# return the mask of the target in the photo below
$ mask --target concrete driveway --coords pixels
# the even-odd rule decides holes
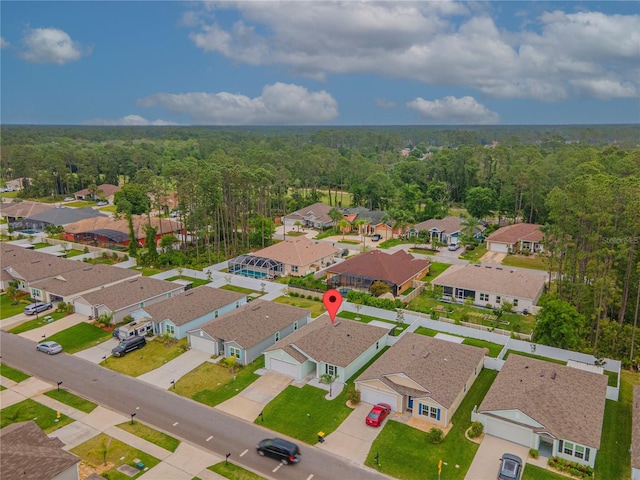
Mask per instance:
[[[488,251],[480,258],[480,262],[485,263],[497,264],[501,264],[504,259],[507,255],[506,253]]]
[[[214,407],[225,412],[253,423],[265,406],[278,395],[293,381],[293,377],[275,372],[266,372],[258,379],[244,390],[234,397]]]
[[[100,363],[107,357],[111,356],[111,350],[117,346],[119,342],[119,340],[113,337],[97,345],[75,353],[74,355],[96,364]]]
[[[500,459],[504,453],[510,453],[519,456],[523,461],[523,469],[527,462],[529,449],[525,447],[490,435],[485,435],[466,475],[464,480],[491,480],[496,478],[500,465]]]
[[[203,363],[209,360],[211,354],[194,349],[190,349],[173,360],[158,368],[137,377],[138,379],[157,386],[161,388],[167,389],[172,386],[171,380],[176,381],[189,372]]]
[[[80,314],[74,313],[51,323],[38,328],[21,333],[20,336],[38,342],[43,340],[43,334],[47,337],[80,323],[88,321],[88,317]],[[38,317],[42,318],[54,310],[50,310],[51,311],[40,313]],[[35,319],[34,315],[29,319]]]
[[[340,426],[332,433],[325,438],[325,442],[317,444],[318,447],[354,461],[360,464],[364,464],[373,442],[382,430],[383,426],[379,427],[373,427],[366,425],[365,419],[373,405],[363,402],[361,402]],[[385,423],[390,420],[386,419]]]

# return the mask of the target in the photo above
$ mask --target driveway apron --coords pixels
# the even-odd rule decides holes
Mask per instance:
[[[519,456],[523,461],[523,468],[527,461],[529,451],[526,447],[489,435],[485,435],[466,475],[464,480],[491,480],[497,477],[500,465],[500,459],[504,453],[510,453]]]

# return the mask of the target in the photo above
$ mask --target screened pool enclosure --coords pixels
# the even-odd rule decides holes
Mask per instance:
[[[263,278],[272,279],[284,275],[284,264],[280,262],[268,258],[251,255],[241,255],[228,262],[228,272],[253,278]]]

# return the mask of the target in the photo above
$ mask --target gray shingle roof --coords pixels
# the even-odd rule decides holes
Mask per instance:
[[[170,320],[177,326],[183,325],[225,306],[240,300],[246,295],[236,292],[204,286],[200,286],[170,298],[145,307],[144,311],[148,313],[155,322],[159,322],[166,319]]]
[[[392,326],[387,329],[363,323],[337,317],[333,326],[328,315],[324,314],[305,326],[266,350],[269,351],[281,349],[300,362],[304,362],[309,358],[317,362],[323,362],[342,367],[347,367],[365,351],[388,333]]]
[[[512,296],[517,298],[536,299],[544,287],[545,281],[545,276],[540,274],[527,272],[523,270],[506,267],[496,267],[476,265],[453,265],[433,280],[432,283],[436,285],[450,286],[489,293]]]
[[[449,216],[442,219],[430,219],[417,224],[413,227],[416,231],[436,229],[449,235],[462,230],[462,226],[461,225],[464,219],[460,217]]]
[[[140,272],[102,264],[93,265],[88,263],[74,262],[80,264],[81,268],[66,272],[44,280],[31,283],[35,287],[47,291],[52,294],[66,296],[82,292],[104,285],[121,281],[125,281],[126,279],[141,276]]]
[[[326,269],[328,273],[335,274],[345,274],[358,275],[367,278],[385,280],[397,285],[401,285],[429,267],[430,262],[427,260],[418,259],[403,250],[399,250],[392,254],[388,254],[379,250],[373,250],[358,255],[343,262],[335,264]]]
[[[258,299],[207,323],[200,328],[212,337],[226,341],[234,341],[245,349],[249,349],[284,328],[309,315],[309,311],[301,308]]]
[[[398,342],[386,351],[380,358],[355,380],[362,381],[378,379],[393,389],[404,394],[406,388],[393,382],[388,376],[396,374],[404,374],[426,390],[428,394],[423,393],[415,396],[429,396],[446,408],[450,408],[479,363],[484,357],[484,350],[480,348],[451,342],[413,333],[406,333]]]
[[[490,413],[495,411],[518,410],[544,426],[539,430],[548,432],[557,438],[569,440],[593,448],[599,448],[600,444],[606,399],[607,376],[519,355],[510,355],[478,409],[480,413]]]
[[[172,291],[182,290],[184,287],[168,281],[141,276],[83,295],[82,298],[91,305],[104,305],[112,311],[117,311],[123,308],[136,304]]]
[[[311,214],[318,220],[324,223],[328,223],[332,221],[328,214],[332,207],[321,203],[317,203],[312,205],[308,206],[291,213],[284,216],[284,218],[291,219],[295,220],[296,219],[302,220]]]
[[[21,247],[0,242],[0,248],[2,267],[4,269],[11,268],[16,274],[10,271],[13,277],[21,277],[28,282],[32,282],[52,277],[56,275],[62,274],[82,269],[85,265],[81,262],[56,257],[49,254],[27,249]]]
[[[84,219],[96,217],[107,217],[107,215],[97,210],[90,207],[82,208],[72,208],[63,206],[50,209],[40,213],[27,217],[25,220],[44,222],[52,225],[61,226],[76,222]]]
[[[62,449],[64,445],[57,437],[50,438],[32,421],[10,424],[0,430],[0,471],[5,479],[44,480],[49,480],[80,462],[80,458]]]

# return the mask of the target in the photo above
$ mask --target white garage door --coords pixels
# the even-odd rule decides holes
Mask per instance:
[[[295,377],[297,377],[298,370],[297,365],[279,360],[280,359],[271,358],[269,364],[269,368],[274,371]]]
[[[212,355],[216,354],[215,349],[215,342],[205,338],[200,337],[197,333],[195,334],[189,334],[189,341],[191,348],[202,351],[208,353]]]
[[[528,428],[516,425],[512,423],[492,418],[487,418],[487,421],[485,429],[485,433],[494,436],[531,448],[531,443],[532,431]]]
[[[503,243],[489,242],[489,249],[490,251],[504,253],[508,253],[508,245]]]
[[[83,303],[78,302],[74,304],[74,308],[75,312],[83,315],[90,316],[92,315],[92,308],[90,305]]]
[[[395,395],[382,392],[375,390],[370,389],[363,386],[360,391],[361,391],[361,401],[372,404],[382,403],[386,403],[391,406],[393,411],[397,411],[397,396]]]

